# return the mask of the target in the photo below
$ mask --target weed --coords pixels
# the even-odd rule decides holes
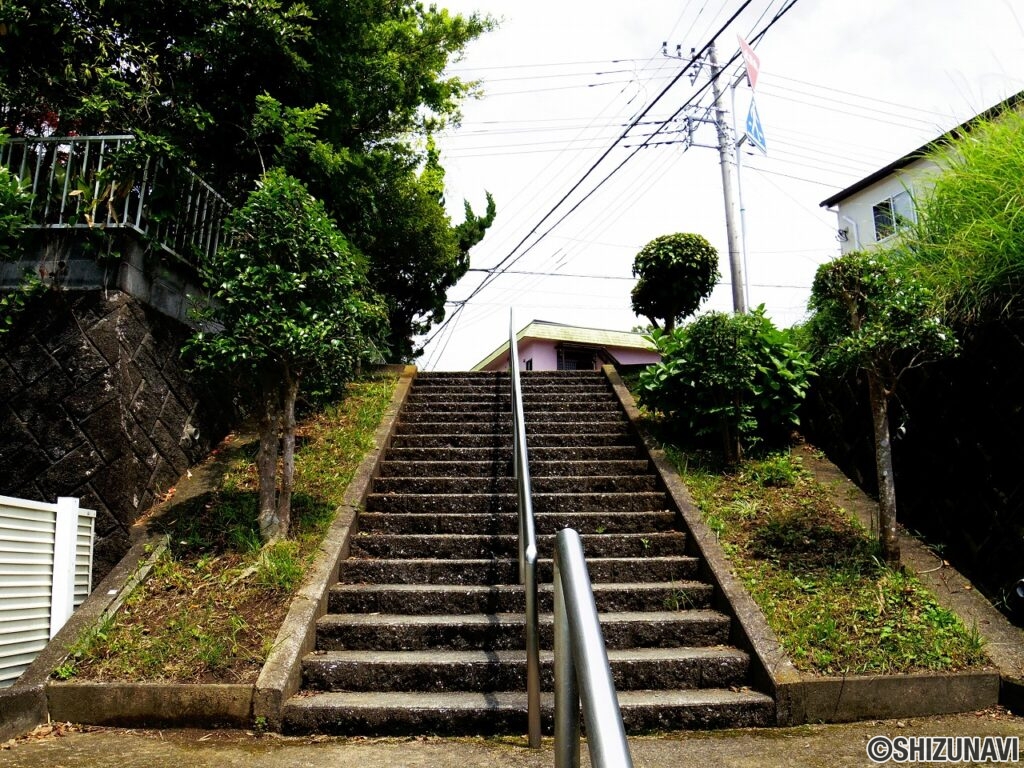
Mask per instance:
[[[679,611],[691,609],[695,604],[690,594],[681,588],[673,587],[666,596],[663,601],[663,606],[670,611]]]
[[[795,484],[801,472],[801,462],[799,457],[792,456],[789,452],[772,454],[763,459],[747,463],[742,472],[744,481],[752,483],[763,488],[778,487],[790,487]]]
[[[297,542],[286,540],[266,546],[261,553],[258,561],[255,581],[258,586],[271,591],[290,593],[299,585],[304,574],[304,568],[299,555],[299,546]]]
[[[918,670],[955,670],[986,663],[978,630],[968,628],[953,614],[940,606],[916,579],[885,567],[878,559],[877,543],[833,500],[834,491],[818,483],[784,455],[742,464],[736,472],[716,472],[691,460],[685,479],[708,527],[716,534],[733,567],[760,607],[795,665],[800,669],[824,674],[908,672]],[[665,607],[675,603],[670,595]]]

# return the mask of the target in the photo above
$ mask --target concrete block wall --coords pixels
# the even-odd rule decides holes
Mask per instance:
[[[54,291],[42,297],[13,332],[0,340],[0,494],[52,502],[57,496],[80,496],[84,507],[97,510],[94,584],[98,583],[130,547],[130,528],[135,521],[226,433],[231,419],[230,394],[203,390],[183,369],[179,350],[190,329],[119,291]]]

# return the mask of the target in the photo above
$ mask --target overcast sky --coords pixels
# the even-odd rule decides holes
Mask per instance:
[[[477,292],[488,272],[472,271],[448,293],[454,303],[471,297],[460,312],[450,304],[448,325],[431,333],[420,367],[441,370],[466,370],[508,338],[508,306],[516,306],[518,328],[535,319],[624,331],[647,322],[630,311],[631,265],[636,252],[653,237],[674,232],[702,233],[721,252],[723,281],[704,308],[728,310],[732,307],[721,178],[713,126],[698,126],[692,147],[685,149],[678,121],[651,138],[652,131],[692,99],[696,108],[679,113],[703,116],[712,100],[705,71],[692,85],[687,72],[651,107],[686,62],[662,55],[662,43],[700,50],[743,3],[739,0],[642,0],[636,1],[442,0],[439,4],[459,13],[478,11],[500,18],[500,26],[470,45],[463,59],[450,68],[462,78],[482,81],[482,98],[465,103],[462,125],[439,137],[452,220],[461,220],[463,198],[482,211],[486,190],[494,194],[499,212],[495,224],[471,254],[473,270],[487,270],[503,262],[508,271]],[[803,319],[810,285],[816,266],[838,254],[835,214],[819,207],[820,201],[1024,87],[1024,9],[1016,12],[1013,0],[800,0],[755,46],[762,65],[756,95],[769,153],[745,156],[741,182],[746,213],[747,279],[751,306],[763,303],[779,326]],[[726,63],[737,51],[737,34],[753,39],[789,0],[754,0],[718,38],[718,59]],[[751,92],[745,82],[735,90],[741,126]],[[647,113],[602,162],[597,160],[646,109]],[[560,207],[555,204],[583,179],[578,189]]]

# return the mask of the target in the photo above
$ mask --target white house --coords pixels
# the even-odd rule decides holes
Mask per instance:
[[[1006,110],[1017,108],[1024,100],[1023,91],[994,106],[968,121],[907,154],[823,201],[819,205],[836,211],[838,219],[838,232],[842,253],[875,248],[892,238],[900,228],[916,220],[915,200],[929,189],[936,174],[941,170],[939,165],[928,158],[936,147],[941,147],[969,132],[976,121],[993,119]]]
[[[585,328],[538,320],[534,320],[517,333],[517,344],[522,370],[594,370],[605,364],[622,365],[647,365],[661,360],[652,343],[639,334],[630,332]],[[506,341],[471,369],[475,371],[503,371],[508,369],[510,343]]]

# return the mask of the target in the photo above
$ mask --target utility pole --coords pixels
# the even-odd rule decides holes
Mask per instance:
[[[742,206],[737,201],[739,186],[737,167],[738,142],[733,139],[735,126],[729,126],[726,120],[726,111],[722,101],[722,89],[718,81],[719,68],[713,43],[709,48],[706,61],[696,59],[696,50],[691,48],[689,60],[693,69],[690,75],[691,84],[695,83],[706,62],[710,70],[715,117],[712,121],[689,116],[685,117],[687,133],[683,143],[684,151],[692,147],[714,148],[719,151],[723,188],[734,311],[741,314],[747,311],[747,294],[744,277],[745,251],[742,218],[737,225],[737,208]],[[695,123],[708,122],[715,124],[718,140],[715,146],[696,143],[694,139]],[[668,42],[662,42],[662,55],[683,60],[682,45],[677,45],[674,55],[668,52]]]
[[[715,46],[713,42],[708,49],[708,62],[710,66],[711,83],[714,98],[715,124],[718,137],[718,146],[722,179],[734,311],[738,314],[747,312],[743,264],[743,246],[741,232],[737,221],[736,172],[736,162],[731,131],[726,121],[726,112],[723,102],[722,89],[717,79],[720,71],[717,59]]]

